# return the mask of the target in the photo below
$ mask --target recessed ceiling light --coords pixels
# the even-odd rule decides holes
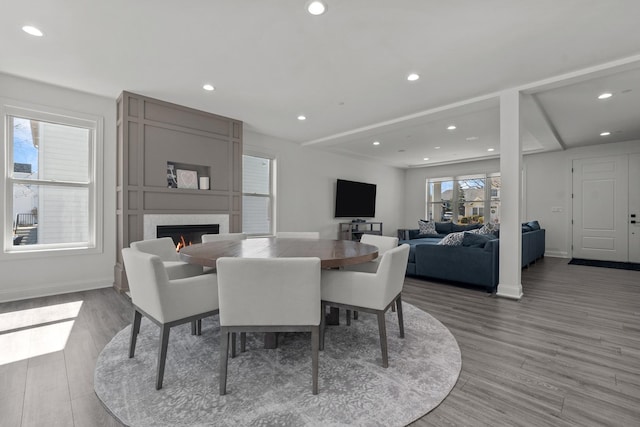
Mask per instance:
[[[31,26],[24,26],[23,25],[22,30],[29,34],[34,36],[41,37],[43,36],[43,34],[38,28]]]
[[[441,147],[440,146],[436,146],[436,147],[433,148],[435,149],[440,149]]]
[[[454,125],[449,125],[447,128],[447,130],[454,130],[458,128]]]
[[[601,133],[600,132],[600,136],[609,136],[611,133],[612,132],[606,131]]]
[[[212,91],[216,88],[210,84],[205,84],[204,86],[203,84],[203,89],[208,91]]]
[[[318,16],[324,14],[328,9],[328,7],[325,2],[317,0],[313,0],[315,1],[309,1],[306,6],[308,12],[314,16]]]
[[[379,141],[375,141],[374,140],[373,145],[376,146],[380,145],[380,142]]]
[[[302,115],[300,115],[296,118],[301,121],[302,121],[306,120],[306,116]]]
[[[480,138],[476,136],[473,136],[465,138],[467,141],[474,141],[479,139]]]
[[[425,161],[428,161],[429,159],[430,158],[426,157],[422,159]]]
[[[492,152],[496,150],[493,148],[488,148],[487,150],[488,152]]]
[[[408,81],[415,81],[419,79],[420,77],[419,75],[415,73],[412,73],[408,75],[407,78]]]
[[[603,100],[603,99],[607,99],[613,96],[613,94],[609,92],[604,92],[598,96],[598,99]]]

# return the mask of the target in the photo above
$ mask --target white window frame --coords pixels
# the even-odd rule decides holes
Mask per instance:
[[[275,156],[267,153],[245,149],[243,153],[243,158],[246,156],[262,158],[270,161],[269,194],[265,195],[253,193],[248,193],[242,192],[242,196],[262,197],[269,198],[270,205],[270,229],[268,233],[264,234],[247,234],[248,237],[262,237],[275,235],[276,223],[276,182],[277,160]],[[242,220],[244,222],[244,212]],[[244,170],[243,172],[243,181],[244,179]]]
[[[487,219],[486,213],[489,213],[489,219],[491,215],[490,212],[492,201],[500,201],[499,195],[496,197],[491,198],[491,191],[490,178],[495,177],[500,177],[501,173],[497,172],[495,173],[491,173],[455,176],[427,178],[425,187],[426,191],[426,195],[425,218],[429,219],[429,209],[434,202],[431,198],[430,189],[430,184],[436,182],[453,181],[452,194],[452,215],[451,222],[457,222],[459,218],[457,207],[455,204],[459,197],[458,192],[459,181],[470,179],[484,179],[485,181],[483,206],[485,215],[482,216]],[[438,219],[434,219],[435,222],[439,221]]]
[[[102,117],[11,100],[0,99],[0,127],[4,149],[4,159],[1,163],[0,175],[3,179],[2,198],[5,208],[2,213],[3,217],[3,249],[0,253],[0,259],[15,258],[34,258],[46,256],[98,253],[103,252],[103,167],[102,163],[104,122]],[[63,182],[47,180],[21,179],[13,177],[13,147],[12,130],[9,126],[9,117],[17,117],[88,129],[90,134],[88,167],[89,177],[87,183]],[[14,246],[12,238],[13,218],[13,183],[24,183],[38,185],[51,185],[87,188],[89,201],[88,223],[89,227],[89,237],[87,242],[24,245]]]

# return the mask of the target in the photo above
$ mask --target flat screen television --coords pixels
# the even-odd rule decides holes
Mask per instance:
[[[376,195],[376,185],[372,184],[338,179],[336,183],[335,217],[368,218],[375,217]]]

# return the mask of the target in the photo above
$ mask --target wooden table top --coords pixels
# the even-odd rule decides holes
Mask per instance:
[[[342,240],[314,239],[282,238],[269,237],[271,238],[252,238],[244,240],[222,241],[196,244],[182,248],[179,253],[182,260],[191,263],[215,268],[217,259],[223,257],[265,258],[286,257],[320,257],[322,268],[332,268],[363,263],[377,258],[379,249],[375,246],[352,241]]]

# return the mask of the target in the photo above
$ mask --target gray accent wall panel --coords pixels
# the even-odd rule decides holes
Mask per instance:
[[[181,106],[128,92],[123,92],[117,100],[118,149],[117,206],[117,245],[116,264],[114,268],[114,287],[123,291],[128,289],[125,272],[122,264],[121,249],[143,238],[143,218],[146,213],[160,214],[191,213],[229,214],[229,232],[242,232],[242,122],[237,120]],[[210,176],[210,190],[176,188],[167,188],[167,162],[198,172],[198,176]]]
[[[176,213],[179,211],[186,211],[189,213],[215,213],[230,212],[229,196],[225,195],[212,193],[207,197],[203,197],[196,192],[199,190],[185,190],[185,193],[169,192],[162,192],[144,191],[144,211],[155,211],[152,213]]]

